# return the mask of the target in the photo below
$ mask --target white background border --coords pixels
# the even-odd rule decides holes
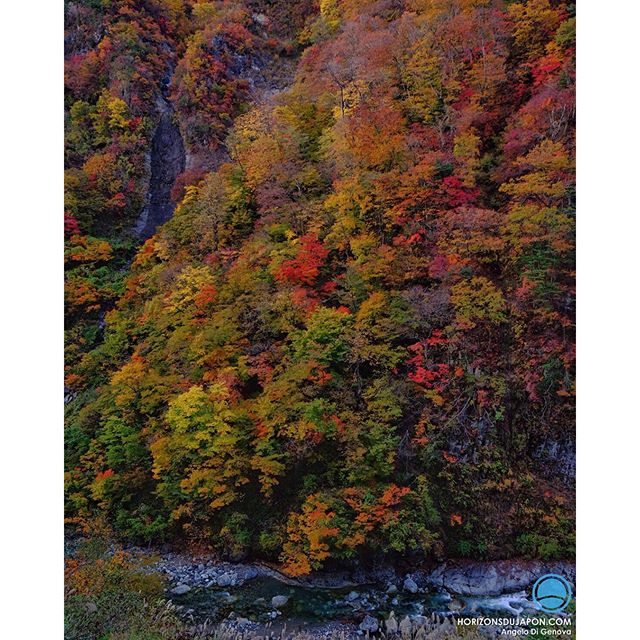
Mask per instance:
[[[640,11],[638,2],[603,2],[584,0],[578,5],[578,415],[578,531],[577,624],[580,640],[614,640],[640,637],[640,622],[637,605],[640,544],[640,433],[640,351],[639,347],[640,287],[640,210],[638,194],[640,187],[640,90],[638,85],[640,58]]]
[[[639,264],[640,116],[640,11],[636,2],[602,2],[583,0],[578,8],[578,431],[578,625],[580,640],[612,640],[639,637],[640,622],[635,615],[640,537],[639,501],[640,431]],[[63,0],[18,1],[4,3],[0,19],[2,132],[0,154],[2,166],[2,305],[0,314],[2,345],[2,407],[0,411],[0,489],[2,493],[0,560],[2,586],[0,636],[13,640],[62,638],[63,570],[62,541],[62,338],[62,288]]]
[[[63,215],[63,0],[12,1],[3,3],[0,18],[0,121],[2,128],[0,152],[1,172],[1,241],[0,364],[2,371],[0,418],[0,489],[2,497],[0,519],[0,595],[0,637],[7,640],[55,640],[63,638],[63,426]]]

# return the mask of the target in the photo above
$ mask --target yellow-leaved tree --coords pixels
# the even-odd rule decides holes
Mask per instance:
[[[244,433],[229,405],[229,390],[219,382],[206,387],[194,385],[189,390],[173,399],[166,414],[166,432],[151,445],[154,476],[160,480],[159,493],[173,510],[174,519],[193,513],[196,506],[198,513],[202,515],[211,513],[234,502],[238,496],[238,488],[247,482],[246,471],[246,458],[241,452]]]

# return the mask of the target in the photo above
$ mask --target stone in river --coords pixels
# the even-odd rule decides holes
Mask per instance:
[[[288,602],[288,597],[283,595],[275,595],[271,600],[271,605],[275,608],[279,608],[285,606]]]
[[[404,590],[408,592],[413,594],[417,593],[418,589],[418,585],[416,583],[411,577],[407,577],[404,581],[403,586]]]

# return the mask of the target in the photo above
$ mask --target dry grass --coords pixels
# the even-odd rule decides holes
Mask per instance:
[[[397,633],[390,634],[383,632],[372,634],[358,635],[354,629],[323,630],[322,625],[315,630],[290,632],[285,627],[272,633],[268,626],[260,629],[251,628],[244,630],[220,625],[214,632],[215,640],[352,640],[356,638],[368,638],[380,640],[484,640],[497,637],[493,630],[485,628],[482,632],[478,628],[458,627],[454,622],[434,616],[426,624],[416,625]]]

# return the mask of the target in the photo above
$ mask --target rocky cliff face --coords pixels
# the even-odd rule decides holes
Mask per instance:
[[[160,118],[152,142],[150,153],[151,174],[147,201],[136,224],[135,232],[138,237],[144,240],[150,237],[160,225],[170,219],[175,206],[171,199],[171,190],[177,177],[185,169],[185,151],[181,135],[178,127],[174,120],[174,115],[170,103],[164,98],[159,98],[158,103]]]

